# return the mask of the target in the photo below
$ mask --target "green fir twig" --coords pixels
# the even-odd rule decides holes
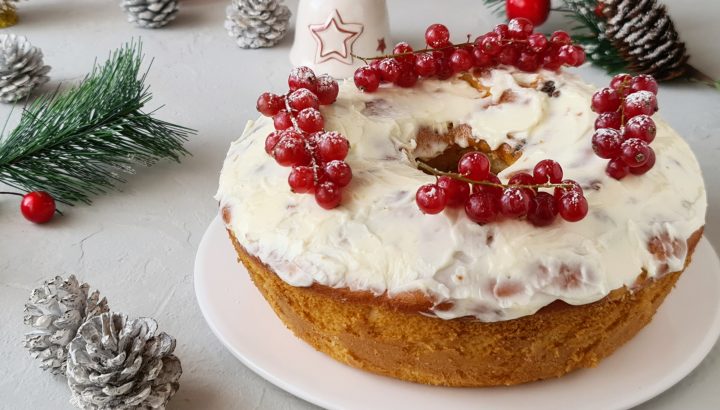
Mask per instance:
[[[145,83],[147,72],[141,73],[143,57],[140,42],[131,42],[112,53],[104,64],[95,66],[90,74],[78,85],[66,91],[39,98],[24,109],[18,126],[0,142],[0,182],[24,192],[42,190],[51,194],[56,200],[71,205],[78,202],[91,203],[90,196],[107,192],[123,180],[121,173],[134,173],[133,165],[138,164],[149,166],[161,159],[171,159],[179,162],[181,157],[190,153],[183,148],[183,144],[195,131],[153,117],[154,111],[147,113],[141,110],[153,97]]]

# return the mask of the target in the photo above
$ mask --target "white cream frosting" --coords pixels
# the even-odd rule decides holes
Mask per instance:
[[[704,225],[707,202],[699,165],[686,142],[664,122],[657,118],[658,135],[652,146],[657,154],[657,164],[647,175],[616,181],[603,172],[608,161],[593,155],[590,142],[596,116],[590,109],[590,97],[595,90],[574,76],[543,71],[537,74],[525,74],[501,68],[478,80],[491,89],[487,98],[463,80],[425,80],[409,90],[391,86],[370,94],[363,94],[348,82],[342,85],[337,103],[322,108],[327,129],[341,132],[352,145],[347,159],[355,178],[345,190],[342,206],[329,212],[317,206],[312,195],[291,194],[286,180],[290,169],[279,166],[264,151],[264,139],[274,129],[269,118],[249,122],[241,138],[231,145],[221,176],[217,199],[232,212],[228,226],[248,252],[258,257],[291,286],[309,286],[313,283],[392,296],[407,291],[421,291],[437,302],[431,313],[445,320],[470,315],[484,321],[507,320],[529,315],[558,299],[574,305],[591,303],[624,286],[632,286],[643,269],[650,278],[682,269],[686,254],[685,239]],[[524,144],[522,157],[499,175],[503,180],[516,171],[529,169],[541,159],[551,158],[561,163],[566,176],[582,184],[591,209],[586,219],[572,224],[558,219],[550,227],[538,228],[525,221],[507,220],[482,226],[469,221],[462,210],[448,210],[435,216],[422,215],[413,200],[418,187],[435,179],[414,168],[412,157],[435,155],[447,147],[441,144],[418,152],[415,137],[422,126],[445,132],[449,123],[471,125],[474,138],[485,140],[493,149],[506,141],[512,146]],[[647,248],[652,237],[662,237],[683,244],[665,260],[657,260]],[[537,89],[521,86],[537,79],[554,81],[561,95],[552,98]],[[507,89],[516,96],[510,101],[499,103]]]

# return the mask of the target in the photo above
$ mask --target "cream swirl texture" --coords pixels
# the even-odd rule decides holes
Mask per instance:
[[[483,321],[507,320],[529,315],[558,299],[577,306],[597,301],[615,289],[633,285],[643,270],[651,278],[682,269],[686,254],[686,239],[705,224],[706,194],[699,166],[689,147],[681,137],[656,116],[658,134],[652,145],[657,153],[657,165],[643,177],[630,176],[619,182],[604,173],[607,161],[594,156],[590,143],[595,115],[590,109],[590,98],[595,89],[572,75],[547,72],[528,74],[500,68],[477,80],[490,91],[487,96],[457,77],[446,81],[426,80],[411,89],[389,87],[372,94],[363,94],[350,83],[343,84],[336,104],[322,108],[327,129],[341,132],[352,144],[347,160],[355,173],[341,206],[328,212],[318,206],[311,195],[292,194],[287,184],[288,168],[280,167],[264,150],[264,139],[273,129],[272,120],[265,118],[249,123],[240,139],[233,143],[225,160],[216,199],[232,211],[228,226],[242,246],[276,272],[286,283],[295,286],[323,285],[392,296],[405,292],[422,292],[436,303],[431,313],[446,320],[471,315]],[[435,216],[422,215],[413,198],[418,187],[435,179],[416,169],[413,158],[435,156],[447,147],[447,142],[417,144],[418,130],[428,128],[441,133],[461,124],[471,126],[473,138],[486,141],[493,149],[504,143],[523,148],[520,159],[500,173],[501,180],[520,170],[528,170],[541,159],[552,158],[562,165],[566,176],[582,184],[591,209],[586,219],[572,224],[559,219],[549,227],[537,228],[524,221],[507,220],[482,226],[472,222],[459,210],[448,210]],[[669,248],[661,261],[651,253],[649,243],[656,241]],[[560,95],[552,97],[534,86],[550,79]],[[454,141],[461,146],[469,141]]]

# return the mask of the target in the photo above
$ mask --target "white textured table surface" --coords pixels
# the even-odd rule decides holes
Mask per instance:
[[[165,29],[151,31],[132,28],[114,1],[80,0],[35,0],[20,4],[21,22],[15,27],[1,31],[25,35],[45,52],[46,62],[53,66],[52,81],[44,88],[49,91],[59,83],[79,80],[89,71],[95,58],[103,59],[109,51],[135,36],[143,39],[146,54],[156,59],[148,80],[155,94],[154,105],[166,104],[158,116],[197,129],[200,133],[186,145],[194,156],[178,164],[162,163],[152,169],[142,169],[116,192],[97,198],[93,206],[65,207],[66,215],[45,226],[34,226],[20,217],[17,198],[0,196],[0,400],[0,409],[70,409],[65,381],[40,371],[21,346],[23,305],[31,289],[55,274],[74,273],[104,293],[114,309],[136,316],[151,316],[158,320],[162,329],[175,336],[184,371],[180,390],[171,403],[170,409],[316,409],[266,382],[239,363],[210,332],[201,315],[193,293],[193,262],[199,239],[216,213],[215,193],[217,177],[229,143],[240,134],[246,120],[257,116],[253,105],[259,92],[283,90],[289,68],[288,55],[292,34],[276,48],[258,51],[239,50],[223,29],[224,9],[229,0],[183,0],[179,18]],[[689,141],[698,156],[706,179],[710,205],[706,235],[716,247],[720,242],[720,93],[701,85],[682,84],[663,87],[660,96],[661,114]],[[456,32],[484,32],[496,21],[477,0],[431,1],[391,0],[389,5],[394,37],[420,43],[424,26],[442,21]],[[715,20],[720,14],[720,1],[666,1],[693,57],[694,66],[720,79],[720,29]],[[717,383],[720,378],[720,346],[716,346],[706,360],[687,378],[667,392],[639,409],[719,409],[720,405]],[[579,71],[588,81],[605,85],[608,77],[596,68],[584,67]],[[550,21],[543,29],[562,27],[561,21]],[[10,106],[0,106],[0,119],[9,114]]]

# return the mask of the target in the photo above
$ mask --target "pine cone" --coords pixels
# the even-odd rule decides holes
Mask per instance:
[[[58,276],[32,291],[29,301],[25,306],[25,312],[24,323],[33,327],[33,331],[25,335],[24,345],[30,352],[32,357],[41,360],[40,367],[44,370],[49,370],[54,374],[65,374],[67,354],[67,346],[76,335],[79,327],[86,319],[108,311],[106,298],[100,300],[98,291],[89,294],[89,287],[87,283],[80,284],[73,274],[67,280]]]
[[[12,34],[1,34],[0,39],[0,101],[8,103],[17,101],[27,97],[36,86],[46,83],[50,78],[46,75],[52,67],[43,64],[43,55],[41,50],[33,46],[25,37]]]
[[[77,335],[70,344],[67,371],[68,384],[72,392],[72,403],[82,409],[163,409],[179,387],[178,381],[182,372],[180,360],[172,354],[175,348],[175,339],[165,333],[157,333],[157,323],[151,318],[128,319],[126,315],[118,313],[104,313],[85,322],[80,328]]]
[[[232,4],[227,9],[225,26],[230,36],[235,38],[239,48],[252,48],[271,47],[277,44],[287,33],[291,11],[277,0],[233,0]]]
[[[178,0],[123,0],[121,6],[128,14],[128,21],[142,28],[159,28],[164,26],[176,18],[177,13],[179,9],[179,4]]]
[[[683,76],[688,69],[687,62],[689,57],[686,51],[685,44],[681,41],[672,21],[667,12],[666,7],[655,0],[602,0],[603,7],[602,12],[606,19],[605,34],[620,54],[628,63],[628,69],[638,73],[650,74],[660,81],[668,80]]]

